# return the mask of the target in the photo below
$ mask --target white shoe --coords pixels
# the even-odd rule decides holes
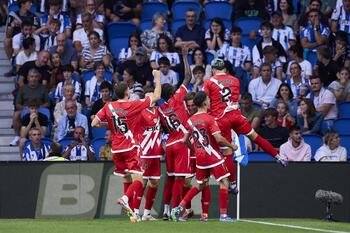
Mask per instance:
[[[15,138],[11,141],[9,145],[12,146],[17,146],[19,142],[20,138],[19,136],[15,136]]]
[[[142,221],[154,221],[158,220],[151,215],[151,214],[147,215],[143,215],[142,217]]]

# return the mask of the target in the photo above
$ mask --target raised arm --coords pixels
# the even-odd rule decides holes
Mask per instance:
[[[161,90],[160,75],[160,71],[158,70],[153,70],[152,73],[153,77],[154,75],[155,83],[155,87],[152,98],[152,102],[151,104],[153,107],[160,98],[161,96]]]
[[[190,66],[188,60],[188,49],[187,47],[183,47],[182,50],[183,64],[184,62],[185,77],[183,81],[183,85],[187,87],[189,84],[192,77]]]

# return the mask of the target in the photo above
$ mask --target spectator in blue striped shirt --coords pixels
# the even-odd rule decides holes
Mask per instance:
[[[301,40],[301,44],[304,49],[308,49],[313,51],[316,52],[316,48],[321,45],[323,45],[327,43],[330,32],[329,28],[325,25],[321,23],[320,18],[320,14],[318,10],[310,10],[308,13],[309,23],[301,32],[300,36]]]
[[[331,20],[331,28],[332,32],[337,32],[338,30],[343,31],[349,34],[350,34],[350,0],[343,0],[343,5],[338,8],[335,8],[332,15]]]
[[[23,154],[21,154],[21,160],[28,161],[41,161],[47,157],[49,153],[50,147],[49,145],[41,143],[40,139],[42,135],[39,129],[37,128],[33,128],[29,131],[29,135],[30,141],[25,147],[23,151]]]

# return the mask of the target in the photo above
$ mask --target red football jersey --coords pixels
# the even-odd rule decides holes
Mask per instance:
[[[108,120],[108,126],[111,130],[112,144],[112,153],[118,153],[132,150],[135,146],[139,146],[139,141],[135,134],[135,128],[137,124],[137,120],[141,111],[146,108],[150,107],[151,101],[151,97],[147,97],[143,100],[127,101],[117,101],[106,103],[102,109],[96,115],[100,121]]]
[[[193,146],[195,151],[196,159],[196,164],[197,168],[204,169],[214,167],[224,162],[224,159],[220,152],[219,146],[215,139],[213,135],[220,133],[220,130],[213,116],[212,116],[207,113],[197,113],[189,118],[188,123],[192,133],[193,140]]]
[[[238,108],[238,103],[240,91],[240,80],[230,75],[224,74],[217,74],[204,82],[203,90],[206,92],[210,99],[211,104],[210,109],[210,114],[217,118],[223,117],[224,113]]]
[[[161,105],[159,111],[161,116],[162,122],[167,128],[169,133],[169,137],[167,141],[167,146],[171,145],[180,141],[184,138],[184,135],[187,131],[186,127],[189,116],[184,99],[184,98],[188,91],[184,85],[181,85],[179,89],[175,93],[173,97],[168,100],[168,101]]]
[[[161,134],[161,130],[160,117],[159,112],[157,108],[151,109],[147,108],[142,111],[138,122],[137,123],[137,132],[139,139],[142,152],[141,159],[142,157],[153,158],[158,158],[162,157],[163,152]]]

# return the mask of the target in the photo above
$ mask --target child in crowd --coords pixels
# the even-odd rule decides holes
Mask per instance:
[[[72,98],[74,100],[75,100],[79,99],[81,91],[80,87],[81,89],[80,83],[72,78],[72,74],[74,70],[72,66],[70,65],[66,65],[62,68],[64,79],[64,81],[58,83],[57,85],[55,94],[56,102],[57,103],[64,99],[64,97],[62,91],[63,86],[67,84],[72,84],[75,88],[75,93]]]

